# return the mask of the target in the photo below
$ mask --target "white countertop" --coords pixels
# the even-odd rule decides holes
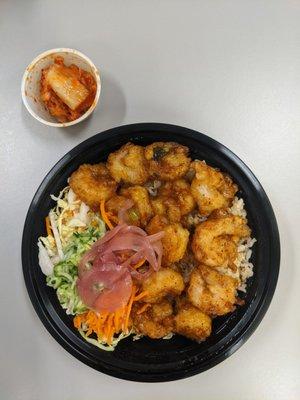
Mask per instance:
[[[0,275],[1,322],[0,337],[0,400],[143,399],[164,398],[175,399],[279,399],[300,399],[300,264],[299,247],[300,181],[300,2],[296,0],[219,0],[177,1],[173,0],[99,1],[80,0],[58,1],[0,1],[0,201],[1,260]],[[122,381],[97,372],[73,358],[53,339],[40,322],[29,300],[23,280],[20,252],[23,223],[31,198],[45,175],[58,159],[74,146],[94,134],[114,126],[142,121],[165,122],[186,126],[207,134],[225,144],[243,159],[260,180],[271,200],[279,225],[282,249],[281,269],[277,289],[269,310],[255,333],[234,355],[209,371],[182,381],[158,384],[144,384]],[[65,129],[48,128],[35,121],[22,106],[20,92],[21,77],[27,64],[42,51],[56,47],[76,48],[89,56],[102,71],[103,89],[99,106],[91,119],[78,126]]]

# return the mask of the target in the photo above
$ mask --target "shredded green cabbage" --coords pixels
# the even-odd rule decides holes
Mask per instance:
[[[105,234],[105,226],[102,220],[99,219],[99,225],[97,228],[91,227],[80,233],[78,232],[74,232],[69,243],[64,250],[64,259],[59,262],[54,266],[53,273],[47,277],[47,285],[56,289],[57,296],[61,306],[65,309],[67,314],[76,315],[85,312],[87,309],[79,297],[76,288],[76,282],[78,278],[78,264],[83,254],[90,249],[93,243]]]
[[[120,334],[119,334],[117,338],[114,338],[111,345],[109,345],[106,343],[96,339],[90,337],[86,335],[85,331],[81,329],[79,329],[79,332],[82,337],[88,342],[94,345],[103,350],[108,351],[114,351],[116,346],[121,340],[129,336],[134,332],[130,331],[126,334],[123,332]]]

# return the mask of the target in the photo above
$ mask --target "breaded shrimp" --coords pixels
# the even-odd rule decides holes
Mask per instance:
[[[158,303],[167,296],[176,296],[180,294],[184,289],[184,282],[182,276],[177,272],[170,268],[161,268],[159,271],[155,272],[148,277],[142,284],[142,289],[149,293],[143,299],[144,302],[153,303]]]
[[[195,170],[195,175],[191,184],[191,192],[197,202],[200,211],[202,215],[209,215],[214,210],[229,207],[238,188],[232,181],[230,177],[211,167],[202,161],[194,161],[191,165],[191,169]]]
[[[124,196],[116,195],[115,195],[109,199],[106,204],[106,211],[108,211],[112,216],[112,220],[116,223],[120,222],[118,220],[119,211],[125,207],[127,202],[128,202],[128,198]],[[125,219],[128,224],[137,226],[141,226],[137,207],[134,205],[132,208],[128,209],[125,213]]]
[[[152,207],[153,210],[155,214],[160,216],[163,217],[167,217],[168,221],[172,223],[176,222],[180,222],[181,219],[181,215],[180,208],[178,204],[174,198],[165,198],[161,196],[158,196],[158,197],[150,199]]]
[[[235,309],[236,297],[236,291],[238,284],[237,280],[230,276],[224,275],[205,265],[201,265],[193,271],[191,275],[190,282],[187,293],[188,293],[188,297],[192,304],[200,309],[204,313],[214,316],[227,314]]]
[[[153,234],[163,230],[165,234],[162,239],[163,252],[162,263],[164,265],[169,265],[180,260],[185,254],[189,239],[189,232],[186,228],[185,230],[180,223],[168,224],[168,220],[163,217],[156,215],[150,222],[146,228],[146,230],[149,234]]]
[[[107,163],[107,167],[114,179],[118,182],[123,182],[133,184],[140,185],[144,184],[147,180],[149,176],[148,169],[148,164],[145,158],[144,153],[144,148],[140,146],[128,143],[123,146],[117,151],[110,154]]]
[[[180,178],[185,175],[188,170],[191,160],[188,156],[188,148],[177,143],[171,142],[156,142],[149,145],[145,147],[145,156],[149,164],[149,170],[151,176],[162,180],[174,180]]]
[[[239,216],[229,215],[221,217],[209,219],[199,224],[196,229],[192,239],[192,249],[197,260],[211,267],[229,267],[234,269],[236,268],[234,262],[237,256],[237,244],[240,239],[250,236],[251,231],[250,230],[245,219]]]
[[[161,303],[154,304],[144,312],[140,314],[138,312],[140,308],[134,307],[132,315],[134,328],[137,333],[142,334],[148,336],[153,339],[158,339],[163,337],[167,335],[172,332],[174,325],[173,308],[170,302],[164,299]]]
[[[122,188],[120,192],[122,196],[123,196],[132,200],[134,204],[134,207],[136,211],[137,218],[140,223],[140,226],[145,227],[150,219],[152,218],[154,214],[152,208],[150,201],[149,196],[147,189],[141,186],[131,186],[127,188]]]
[[[101,201],[103,200],[107,200],[115,194],[117,187],[116,181],[110,176],[109,172],[104,163],[94,164],[95,165],[85,164],[81,165],[71,176],[69,182],[70,186],[74,192],[80,199],[94,210],[98,209]]]
[[[180,222],[181,217],[191,212],[195,207],[196,203],[191,193],[190,186],[188,182],[183,179],[179,179],[170,182],[166,182],[161,187],[158,192],[158,196],[150,200],[154,210],[157,215],[162,215],[167,216],[170,222]]]
[[[185,302],[179,306],[178,312],[174,319],[175,323],[175,332],[179,334],[187,337],[193,340],[201,341],[208,337],[211,333],[212,327],[212,322],[210,317],[192,305],[186,302]]]
[[[173,198],[177,203],[180,210],[182,216],[187,214],[191,212],[195,207],[196,203],[191,193],[191,189],[190,185],[186,180],[182,179],[178,179],[172,182],[167,182],[163,185],[159,191],[159,195],[165,198]]]

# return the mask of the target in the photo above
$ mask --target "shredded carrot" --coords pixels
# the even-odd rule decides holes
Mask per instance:
[[[102,324],[104,324],[109,314],[109,312],[107,311],[105,311],[101,313],[99,317],[100,320]]]
[[[106,338],[108,344],[111,344],[114,332],[113,328],[113,324],[112,324],[114,316],[113,312],[112,314],[109,315],[107,322],[107,327]]]
[[[140,267],[145,263],[146,259],[144,257],[143,259],[139,261],[136,265],[133,266],[134,269],[138,269]]]
[[[136,291],[136,288],[133,284],[132,292],[127,308],[126,313],[126,317],[125,319],[123,331],[127,333],[128,332],[128,328],[129,318],[131,310],[135,295]]]
[[[52,233],[52,228],[50,222],[49,216],[48,215],[45,219],[46,227],[47,235],[49,236],[53,236]]]
[[[117,334],[121,331],[128,334],[130,317],[133,303],[145,297],[148,293],[147,291],[143,291],[136,295],[138,288],[133,284],[131,295],[126,306],[118,309],[114,313],[106,312],[100,312],[99,314],[91,310],[88,311],[82,314],[76,315],[73,320],[74,327],[78,329],[83,329],[88,337],[93,333],[97,334],[98,339],[110,345],[112,342],[115,334]],[[147,308],[151,306],[150,304],[145,304],[137,311],[137,315],[143,313]]]
[[[144,291],[142,292],[136,296],[134,297],[134,301],[138,301],[142,299],[143,298],[148,295],[148,291]]]
[[[114,324],[116,333],[120,332],[119,331],[119,325],[120,317],[122,310],[123,309],[119,309],[115,311],[114,316]]]
[[[148,303],[144,304],[137,312],[137,315],[141,314],[147,310],[151,305]]]
[[[80,329],[83,318],[87,313],[82,314],[76,315],[73,321],[75,328]]]
[[[100,204],[100,212],[103,219],[106,224],[109,228],[109,229],[113,229],[113,226],[109,219],[109,218],[105,210],[105,202],[103,199]]]

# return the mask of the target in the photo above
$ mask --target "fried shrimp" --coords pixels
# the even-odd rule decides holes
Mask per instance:
[[[174,180],[180,178],[185,175],[189,168],[191,160],[188,156],[188,148],[179,144],[172,142],[155,142],[150,145],[146,146],[145,151],[145,156],[149,163],[149,167],[150,175],[156,178],[163,180]]]
[[[234,262],[237,257],[237,243],[242,238],[250,236],[251,231],[250,230],[245,219],[239,216],[231,215],[227,215],[222,217],[209,219],[199,224],[196,229],[192,239],[192,249],[197,260],[211,267],[229,267],[235,269],[236,267]]]
[[[114,179],[118,182],[123,182],[137,185],[141,185],[145,183],[149,177],[148,168],[147,162],[144,155],[144,148],[140,146],[128,143],[123,146],[117,151],[109,155],[107,163],[107,166],[110,172]]]
[[[45,220],[45,235],[38,240],[39,262],[48,284],[57,290],[57,295],[62,307],[74,314],[73,325],[87,341],[104,350],[112,351],[121,339],[134,334],[133,341],[144,335],[152,339],[168,339],[177,334],[198,342],[203,341],[211,335],[213,326],[217,331],[217,335],[222,334],[219,325],[223,323],[221,318],[246,302],[238,296],[241,290],[246,294],[247,280],[256,272],[251,258],[253,245],[256,239],[251,237],[244,200],[235,195],[239,188],[226,173],[210,166],[203,161],[191,161],[188,147],[174,142],[156,142],[144,147],[129,142],[108,155],[107,163],[81,165],[70,177],[68,186],[56,196],[50,196],[56,203]],[[60,260],[64,260],[65,279],[57,286],[56,282],[61,276],[62,266]],[[61,299],[61,289],[68,293]],[[77,306],[71,310],[73,302]]]
[[[196,172],[191,184],[191,192],[197,202],[200,211],[202,215],[209,215],[214,210],[229,207],[238,189],[236,185],[232,181],[230,177],[211,167],[202,161],[193,161],[190,168]]]
[[[104,163],[94,164],[95,165],[85,164],[81,165],[71,176],[69,182],[70,186],[76,195],[85,203],[93,209],[98,209],[101,201],[106,200],[113,196],[115,194],[117,187],[116,181],[111,177],[109,172]]]
[[[197,308],[187,302],[184,302],[179,305],[178,312],[174,319],[175,323],[175,332],[179,334],[187,337],[193,340],[201,341],[208,337],[211,333],[212,327],[212,321],[210,317],[201,311]]]
[[[161,196],[156,197],[150,200],[151,202],[152,208],[155,214],[160,216],[162,217],[166,217],[171,223],[180,222],[181,218],[181,214],[179,205],[178,204],[174,198],[165,198]]]
[[[167,182],[159,189],[157,198],[151,199],[152,206],[156,214],[166,216],[170,222],[180,222],[181,217],[191,212],[195,207],[196,203],[191,193],[190,186],[188,182],[183,179],[178,179],[174,181]]]
[[[127,206],[126,205],[128,201],[128,197],[117,195],[115,195],[109,199],[106,204],[106,209],[111,215],[113,222],[118,223],[119,221],[118,217],[120,210]],[[134,204],[134,206],[126,211],[124,217],[128,224],[136,226],[141,226],[137,207]]]
[[[148,292],[147,296],[144,297],[143,301],[150,303],[158,303],[167,296],[178,296],[184,289],[184,282],[181,274],[177,272],[170,268],[161,268],[160,270],[154,273],[143,282],[142,285],[143,290]]]
[[[137,222],[139,220],[140,226],[145,227],[150,219],[152,218],[154,214],[152,208],[150,201],[149,196],[147,189],[141,186],[131,186],[127,188],[122,188],[120,192],[122,196],[123,196],[132,200],[134,204]]]
[[[229,276],[224,275],[209,267],[204,265],[201,265],[193,271],[191,275],[190,282],[187,293],[189,299],[194,306],[199,308],[203,312],[214,316],[227,314],[235,309],[236,297],[236,291],[238,284],[237,280]]]
[[[153,234],[163,230],[165,234],[162,239],[163,252],[162,265],[169,265],[180,260],[184,255],[186,251],[189,239],[189,232],[186,228],[185,230],[180,223],[169,224],[167,219],[163,217],[156,215],[150,222],[146,228],[146,229],[149,234]]]
[[[164,300],[157,304],[153,304],[144,312],[139,314],[139,310],[135,307],[133,311],[133,323],[138,334],[142,334],[148,336],[153,339],[158,339],[163,337],[171,333],[173,329],[174,324],[173,309],[172,305],[168,300]]]

